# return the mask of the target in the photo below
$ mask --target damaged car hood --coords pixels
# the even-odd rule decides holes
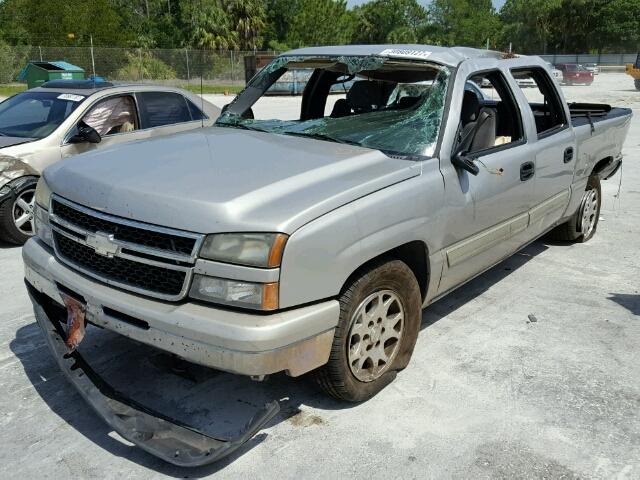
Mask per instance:
[[[420,164],[414,161],[392,158],[377,150],[319,140],[220,127],[213,127],[145,141],[126,144],[81,155],[46,169],[45,177],[53,192],[72,201],[97,210],[130,219],[202,233],[233,231],[276,231],[291,233],[304,224],[338,207],[377,190],[420,174]]]

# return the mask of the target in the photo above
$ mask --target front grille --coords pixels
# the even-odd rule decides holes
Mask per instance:
[[[56,253],[61,261],[85,274],[107,283],[142,294],[171,301],[181,300],[186,294],[193,272],[197,251],[203,239],[203,235],[157,226],[125,219],[93,210],[53,195],[49,219],[54,233],[54,245]]]
[[[99,231],[113,234],[116,240],[132,243],[146,247],[174,252],[186,255],[193,255],[197,239],[132,226],[92,215],[71,207],[53,198],[52,205],[53,214],[63,220],[87,232],[95,233]]]
[[[109,281],[147,291],[170,296],[178,296],[182,291],[186,279],[187,271],[174,270],[138,262],[118,257],[108,257],[96,254],[94,250],[59,233],[54,231],[54,239],[58,253],[63,259],[76,265],[82,269]]]

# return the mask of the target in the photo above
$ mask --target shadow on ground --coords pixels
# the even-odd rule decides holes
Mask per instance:
[[[275,398],[280,401],[281,410],[270,425],[288,422],[294,427],[323,424],[323,417],[305,412],[304,405],[322,410],[366,407],[336,401],[317,391],[307,378],[290,378],[283,374],[275,375],[263,383],[254,382],[246,377],[237,376],[195,365],[175,358],[160,351],[113,333],[93,327],[89,329],[81,349],[83,355],[99,374],[117,389],[139,402],[217,438],[238,434],[256,410]],[[90,408],[56,368],[50,353],[39,333],[37,324],[33,323],[19,329],[9,347],[22,363],[26,374],[40,396],[56,414],[92,442],[116,456],[122,457],[163,474],[176,477],[197,477],[209,475],[224,468],[236,459],[265,440],[266,434],[259,434],[230,456],[210,466],[188,469],[172,466],[109,434],[111,430]],[[423,313],[422,330],[427,328],[473,299],[548,248],[542,242],[536,242],[427,308]]]
[[[640,316],[640,294],[627,294],[611,293],[608,300],[611,300],[623,307],[636,316]]]

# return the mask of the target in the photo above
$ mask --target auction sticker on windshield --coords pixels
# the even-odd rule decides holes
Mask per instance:
[[[430,51],[417,50],[403,49],[385,49],[379,54],[382,56],[397,57],[426,59],[431,55]]]
[[[65,93],[58,96],[57,99],[70,101],[77,102],[84,100],[84,96],[72,94]]]

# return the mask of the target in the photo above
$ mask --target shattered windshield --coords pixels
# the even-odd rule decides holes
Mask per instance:
[[[410,156],[429,156],[433,154],[440,130],[450,71],[446,68],[429,62],[386,58],[374,56],[302,57],[286,56],[277,58],[254,77],[243,92],[229,105],[218,120],[217,125],[261,131],[285,135],[305,136],[321,140],[357,145],[382,151],[390,154]]]

